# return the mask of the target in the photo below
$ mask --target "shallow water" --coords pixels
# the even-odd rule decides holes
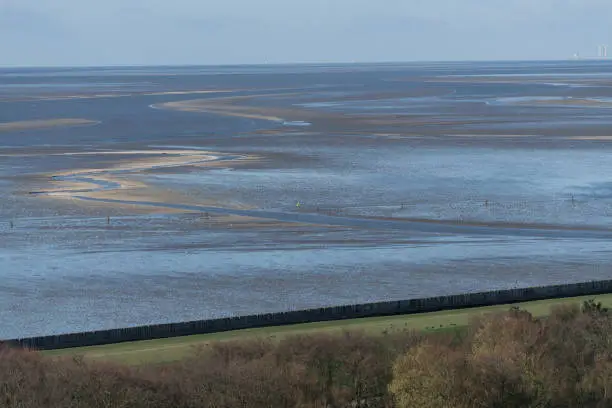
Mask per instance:
[[[608,100],[612,95],[607,85],[588,81],[605,81],[612,68],[599,62],[569,62],[548,63],[414,64],[291,66],[0,70],[0,122],[71,117],[101,121],[95,126],[0,132],[0,338],[35,335],[251,313],[593,279],[609,278],[612,202],[611,151],[606,142],[578,141],[564,137],[608,135],[609,121],[603,108],[542,105],[535,108],[516,105],[517,101],[574,97]],[[179,95],[147,95],[143,93],[233,88],[232,96],[253,96],[245,105],[272,116],[286,113],[285,124],[215,113],[150,109],[153,104],[191,99],[217,99],[215,94]],[[206,150],[232,160],[219,167],[161,166],[119,172],[108,169],[139,157],[104,155],[104,150],[145,150],[150,149]],[[149,188],[103,198],[94,195],[116,190],[125,179],[145,184]],[[75,193],[72,198],[50,198],[28,193],[49,189]],[[110,180],[83,179],[80,169],[93,169]],[[97,187],[75,189],[66,181],[96,181]],[[514,84],[487,83],[483,75],[506,77]],[[59,156],[52,153],[96,151],[96,156]],[[90,97],[102,89],[122,97]],[[235,162],[249,153],[260,157],[255,161]],[[75,173],[73,178],[52,178],[59,172]],[[468,82],[451,82],[464,75],[474,75]],[[39,100],[80,96],[90,99]]]
[[[345,148],[341,149],[322,148],[316,155],[328,165],[324,168],[286,170],[214,170],[184,174],[151,175],[149,180],[152,184],[198,186],[204,194],[213,195],[221,193],[229,186],[234,186],[239,197],[262,208],[290,210],[298,201],[305,207],[338,208],[353,214],[441,219],[456,219],[460,216],[477,221],[534,222],[573,225],[611,225],[612,193],[608,175],[612,168],[612,151],[535,150],[517,150],[509,151],[487,148],[428,148],[422,147],[401,151],[382,148],[376,151]]]

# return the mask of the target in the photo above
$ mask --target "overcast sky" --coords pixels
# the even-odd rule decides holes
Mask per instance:
[[[599,44],[612,43],[612,0],[252,0],[0,0],[0,66],[110,65],[173,64],[214,64],[298,62],[483,60],[510,59],[564,59],[578,51],[585,55],[595,55]]]

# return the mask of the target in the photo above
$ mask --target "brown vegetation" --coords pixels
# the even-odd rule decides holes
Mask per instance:
[[[599,304],[588,302],[582,307],[560,307],[544,320],[534,319],[529,313],[515,309],[505,313],[485,316],[473,322],[467,330],[421,335],[406,331],[397,331],[380,336],[351,332],[274,339],[216,343],[198,350],[193,357],[180,363],[132,368],[85,361],[79,358],[48,358],[33,352],[4,348],[0,349],[0,406],[13,408],[48,407],[173,407],[405,407],[610,407],[612,402],[612,317]]]
[[[611,407],[612,401],[612,317],[598,303],[586,302],[581,310],[577,305],[555,308],[549,318],[538,320],[525,311],[513,310],[508,313],[487,316],[472,323],[465,341],[455,346],[440,344],[427,340],[410,350],[396,361],[393,371],[394,375],[389,388],[395,396],[398,407],[577,407]]]

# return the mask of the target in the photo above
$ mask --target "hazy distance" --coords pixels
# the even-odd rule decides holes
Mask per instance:
[[[612,26],[608,23],[612,12],[612,2],[607,0],[385,0],[376,2],[369,0],[128,0],[52,0],[0,0],[0,66],[160,65],[171,64],[228,64],[308,62],[441,61],[449,60],[564,59],[579,51],[581,55],[596,55],[598,44],[612,44]]]

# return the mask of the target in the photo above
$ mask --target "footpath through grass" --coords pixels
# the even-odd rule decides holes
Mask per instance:
[[[188,358],[196,346],[201,346],[217,341],[252,338],[279,338],[292,335],[349,330],[360,330],[374,334],[381,334],[386,331],[405,330],[431,331],[449,329],[467,325],[471,318],[480,314],[508,310],[512,305],[528,311],[535,316],[546,316],[554,305],[573,303],[580,304],[586,300],[593,299],[607,307],[612,307],[612,294],[539,301],[487,307],[418,314],[324,322],[241,330],[210,334],[187,336],[174,338],[123,343],[108,345],[45,351],[41,353],[51,356],[81,355],[89,359],[108,360],[132,365],[150,363],[165,363]]]

